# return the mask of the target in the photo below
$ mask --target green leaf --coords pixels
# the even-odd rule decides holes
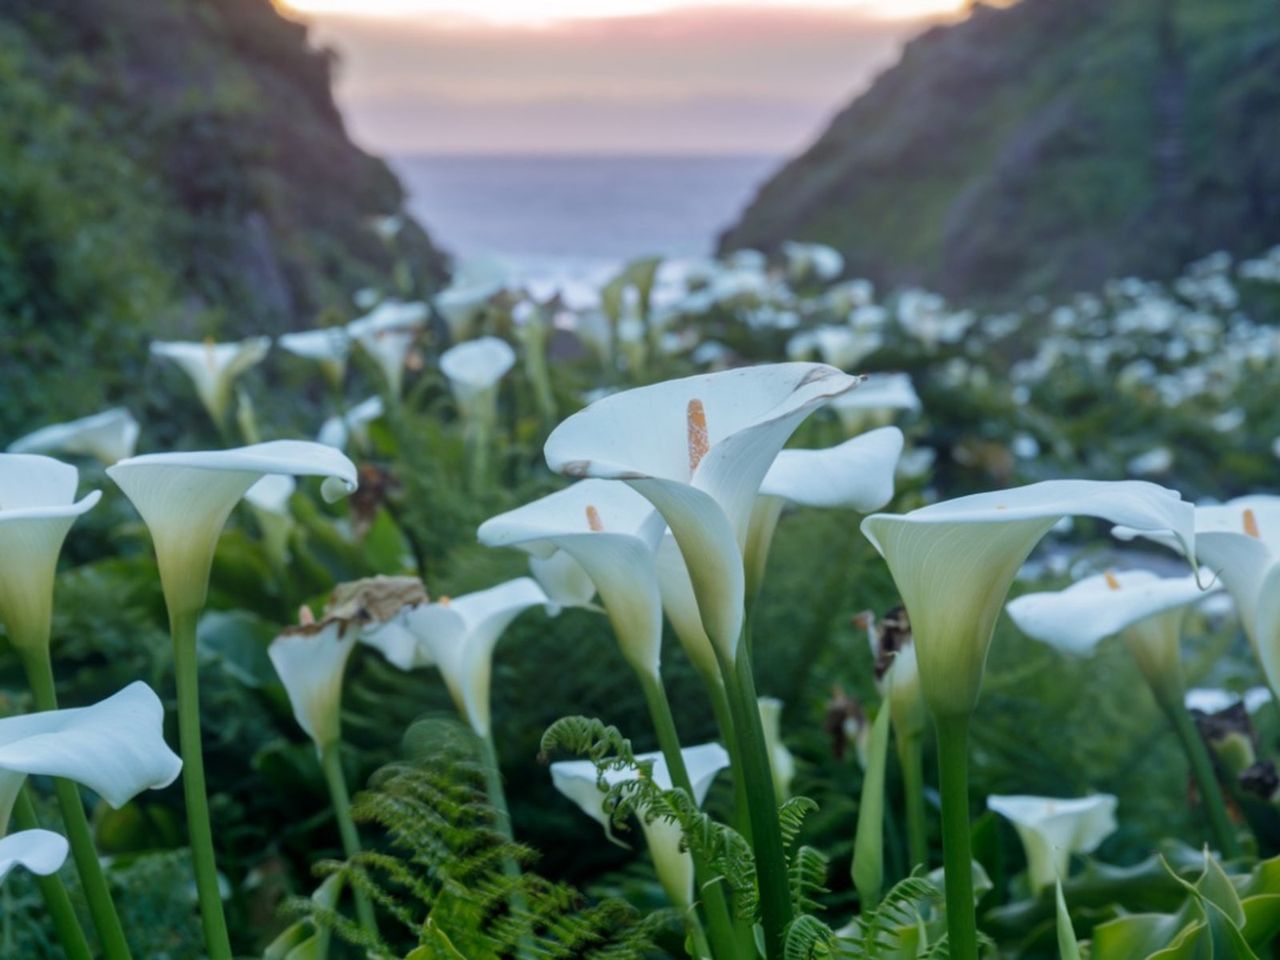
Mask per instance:
[[[1056,884],[1055,890],[1057,910],[1057,934],[1060,960],[1080,960],[1080,951],[1062,890],[1061,881]]]
[[[883,704],[873,726],[867,754],[866,770],[862,786],[852,865],[852,877],[864,909],[874,907],[879,901],[884,879],[884,855],[883,846],[885,779],[890,726],[890,710]]]

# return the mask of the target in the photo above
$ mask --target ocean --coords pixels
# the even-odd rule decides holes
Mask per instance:
[[[392,162],[409,192],[409,211],[460,264],[478,261],[499,262],[514,281],[574,281],[597,284],[610,278],[625,261],[651,255],[685,259],[712,254],[717,234],[732,223],[763,182],[785,159],[780,156],[589,156],[437,155],[396,157]]]

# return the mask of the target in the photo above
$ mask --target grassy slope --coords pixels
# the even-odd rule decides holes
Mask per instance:
[[[0,3],[0,327],[5,349],[0,355],[0,439],[54,418],[83,415],[124,396],[145,362],[144,336],[231,336],[309,326],[323,310],[348,311],[352,291],[366,285],[388,286],[393,263],[385,245],[368,226],[369,216],[399,211],[404,193],[386,165],[350,144],[331,96],[329,56],[308,47],[303,27],[280,18],[266,0],[49,0],[40,4]],[[421,289],[440,281],[445,263],[424,233],[412,224],[400,237]]]
[[[963,25],[931,31],[908,46],[902,61],[840,115],[817,143],[768,183],[723,245],[770,248],[789,236],[826,241],[845,251],[852,271],[894,284],[922,282],[954,295],[992,297],[1091,287],[1116,274],[1169,275],[1191,258],[1221,248],[1251,253],[1280,238],[1280,167],[1266,159],[1280,129],[1280,20],[1269,0],[1026,0],[1005,11],[980,10]]]

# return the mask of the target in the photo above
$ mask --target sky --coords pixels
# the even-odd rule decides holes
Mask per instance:
[[[338,51],[337,94],[354,139],[378,153],[511,153],[788,154],[804,147],[848,100],[897,59],[902,43],[931,23],[957,16],[968,0],[276,0],[286,14],[313,24],[313,41]]]

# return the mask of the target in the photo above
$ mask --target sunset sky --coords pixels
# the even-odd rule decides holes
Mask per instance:
[[[637,153],[789,153],[807,144],[836,109],[897,58],[902,42],[929,23],[959,15],[968,0],[276,0],[286,13],[313,23],[315,40],[339,51],[338,95],[357,141],[378,152]]]

